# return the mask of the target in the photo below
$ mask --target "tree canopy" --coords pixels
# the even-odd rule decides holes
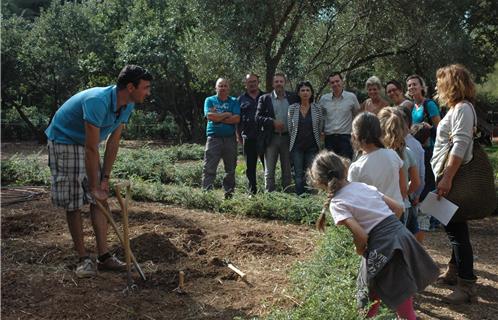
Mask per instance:
[[[50,119],[63,101],[82,88],[112,84],[123,64],[134,63],[148,68],[155,75],[152,98],[141,108],[156,113],[158,123],[169,117],[173,118],[178,128],[177,138],[183,141],[200,141],[204,136],[202,109],[204,98],[214,92],[214,82],[219,76],[229,77],[232,85],[232,95],[238,95],[243,89],[242,79],[247,72],[261,74],[262,89],[270,90],[272,76],[277,70],[288,74],[290,91],[298,81],[305,79],[312,81],[318,95],[327,90],[325,80],[330,71],[340,71],[345,75],[347,86],[362,91],[365,79],[375,74],[385,81],[392,79],[404,80],[409,74],[418,73],[434,84],[435,69],[450,63],[464,63],[474,74],[478,82],[484,82],[498,60],[498,2],[489,0],[428,1],[388,0],[336,0],[226,1],[175,0],[163,1],[141,0],[87,0],[83,1],[3,1],[2,6],[2,116],[15,109],[32,130],[42,133],[26,111],[33,107]]]

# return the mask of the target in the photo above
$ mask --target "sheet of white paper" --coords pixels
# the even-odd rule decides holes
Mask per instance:
[[[453,216],[459,207],[450,201],[443,197],[439,200],[437,200],[437,194],[433,192],[429,192],[424,200],[420,205],[420,210],[425,213],[431,215],[437,219],[446,226]]]

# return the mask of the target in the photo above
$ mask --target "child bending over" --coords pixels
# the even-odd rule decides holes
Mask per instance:
[[[358,288],[357,298],[360,308],[366,308],[369,300],[374,302],[367,313],[367,317],[373,317],[377,314],[381,301],[397,313],[398,317],[404,319],[415,320],[416,316],[413,307],[413,295],[423,290],[428,285],[437,279],[439,272],[438,268],[434,262],[413,236],[403,225],[395,215],[400,216],[403,211],[403,206],[396,201],[382,194],[374,187],[358,182],[350,182],[346,181],[347,167],[345,160],[330,151],[322,151],[316,157],[308,173],[310,183],[315,187],[323,189],[328,195],[328,199],[317,222],[318,230],[324,230],[326,209],[329,209],[336,225],[345,225],[352,233],[356,251],[362,258],[357,280]]]

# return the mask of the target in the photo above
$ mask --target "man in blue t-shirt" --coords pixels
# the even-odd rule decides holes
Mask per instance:
[[[231,198],[235,187],[235,172],[237,157],[237,144],[235,136],[236,125],[240,120],[240,106],[236,98],[229,96],[229,84],[227,79],[223,78],[219,78],[216,82],[215,90],[217,94],[206,98],[204,105],[204,114],[208,121],[206,129],[207,138],[204,157],[202,185],[205,190],[212,189],[219,161],[223,159],[225,171],[225,176],[223,180],[223,185],[225,193],[225,198]]]
[[[118,77],[116,85],[87,89],[71,97],[58,109],[45,133],[48,138],[49,166],[52,174],[52,204],[65,208],[69,229],[80,260],[75,271],[78,277],[88,277],[96,274],[95,264],[88,254],[84,245],[83,225],[81,215],[81,207],[90,202],[91,218],[96,240],[98,253],[97,266],[98,270],[109,270],[122,271],[126,270],[126,265],[110,253],[107,246],[107,236],[108,224],[106,218],[96,205],[96,201],[101,201],[106,207],[109,190],[109,179],[112,167],[116,157],[123,126],[127,123],[136,103],[143,103],[144,99],[149,96],[152,76],[146,69],[133,65],[128,65],[123,68]],[[103,164],[100,163],[99,144],[107,139]]]

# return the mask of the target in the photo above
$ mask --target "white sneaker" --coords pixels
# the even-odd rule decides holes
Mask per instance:
[[[75,271],[76,276],[80,278],[91,277],[96,276],[96,269],[95,264],[92,260],[91,258],[87,258],[82,261],[82,262],[78,263],[77,267]]]

